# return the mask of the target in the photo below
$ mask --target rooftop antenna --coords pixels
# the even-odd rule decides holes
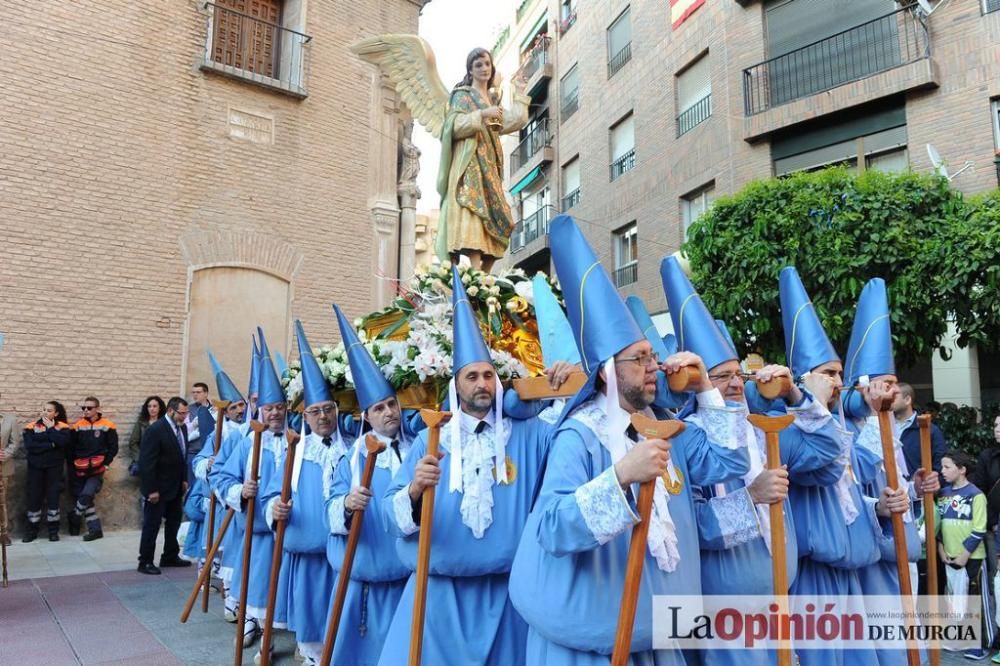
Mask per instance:
[[[973,167],[975,162],[970,161],[966,161],[963,167],[953,175],[949,175],[946,164],[932,144],[927,144],[926,147],[928,156],[933,166],[939,175],[945,178],[950,182],[964,171]]]

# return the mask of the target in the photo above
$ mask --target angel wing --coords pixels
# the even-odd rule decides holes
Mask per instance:
[[[409,34],[387,34],[360,40],[349,48],[362,59],[376,65],[389,78],[400,97],[417,120],[436,138],[440,139],[449,101],[449,93],[443,83],[437,70],[435,58],[429,44],[420,36]]]

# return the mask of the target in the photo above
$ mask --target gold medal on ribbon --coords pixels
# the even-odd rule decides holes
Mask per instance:
[[[505,461],[507,480],[504,485],[511,485],[515,482],[517,475],[517,468],[510,456],[507,455]],[[494,465],[493,472],[494,481],[496,482],[496,468]]]
[[[679,495],[683,487],[683,480],[684,478],[680,470],[674,467],[674,471],[677,478],[676,484],[671,480],[669,470],[662,475],[662,479],[667,492],[672,495]]]

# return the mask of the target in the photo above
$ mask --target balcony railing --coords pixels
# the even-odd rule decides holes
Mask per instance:
[[[610,168],[610,180],[613,181],[625,173],[633,169],[635,165],[635,149],[633,148],[611,163]]]
[[[676,120],[677,128],[677,137],[681,136],[711,116],[711,93],[698,101],[679,115]]]
[[[638,279],[638,262],[634,261],[614,269],[614,278],[615,286],[619,288],[635,283]]]
[[[203,6],[209,11],[206,48],[202,67],[234,77],[247,80],[302,96],[306,94],[306,68],[305,45],[311,41],[311,36],[232,9],[209,2]]]
[[[581,192],[579,187],[578,187],[566,195],[562,200],[563,211],[567,211],[580,202],[581,198]]]
[[[563,96],[560,109],[561,109],[561,122],[563,122],[575,113],[579,107],[579,88],[575,88]]]
[[[551,143],[553,137],[549,129],[549,119],[545,118],[538,122],[534,127],[512,152],[510,160],[510,174],[512,178],[539,150]]]
[[[626,64],[631,58],[631,42],[629,42],[608,61],[608,78],[610,78]]]
[[[549,55],[550,38],[546,35],[541,35],[531,50],[527,52],[523,58],[519,72],[525,81],[529,81],[538,71],[542,66],[551,62]]]
[[[929,57],[930,50],[926,18],[912,5],[745,69],[743,73],[744,84],[745,114],[749,116],[779,105],[824,91]]]
[[[577,10],[573,9],[570,13],[561,20],[559,30],[560,36],[564,35],[575,23],[577,19]]]
[[[549,224],[553,214],[553,206],[546,205],[517,223],[511,237],[511,251],[513,252],[521,249],[540,237],[548,234]]]

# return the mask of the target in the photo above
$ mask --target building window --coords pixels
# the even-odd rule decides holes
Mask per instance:
[[[562,207],[563,211],[567,211],[580,202],[580,161],[578,155],[564,165],[562,169],[562,176],[563,192]]]
[[[857,170],[859,163],[865,168],[869,167],[881,170],[898,170],[902,160],[907,158],[907,133],[905,107],[899,102],[876,109],[853,110],[834,119],[799,126],[787,132],[775,135],[771,143],[771,149],[775,175],[780,176],[799,171],[809,171],[833,165],[843,165]]]
[[[879,171],[891,173],[899,173],[904,172],[909,168],[908,151],[906,147],[902,147],[875,154],[866,151],[866,168]]]
[[[991,106],[995,143],[995,150],[1000,152],[1000,99],[995,99],[991,101]]]
[[[564,121],[573,115],[579,108],[579,74],[578,65],[574,64],[566,74],[560,79],[561,117],[561,121]]]
[[[630,8],[626,8],[624,12],[611,24],[607,31],[608,57],[608,78],[612,77],[619,70],[631,59],[631,35]]]
[[[1000,0],[982,0],[982,10],[984,14],[991,13],[1000,10]]]
[[[288,26],[301,24],[304,19],[300,0],[216,0],[205,5],[209,13],[206,49],[201,68],[214,71],[299,95],[305,96],[305,46],[312,38]]]
[[[714,187],[714,182],[713,182],[681,198],[681,214],[685,240],[686,240],[689,226],[708,210],[715,198]]]
[[[678,115],[676,121],[678,138],[711,116],[711,80],[708,54],[705,54],[677,76],[676,82]]]
[[[548,234],[548,225],[552,215],[552,207],[550,203],[550,188],[546,178],[541,178],[534,184],[526,188],[520,194],[519,206],[521,215],[512,235],[511,250],[515,251],[524,247],[540,237]]]
[[[610,165],[610,180],[613,181],[634,168],[636,160],[634,144],[634,118],[631,112],[627,116],[611,128],[610,135],[612,161]]]
[[[576,0],[562,0],[560,4],[560,35],[564,34],[573,26],[576,21],[577,15]]]
[[[614,232],[613,238],[615,262],[614,277],[615,285],[620,288],[637,282],[638,272],[637,224],[634,220],[628,225]]]

